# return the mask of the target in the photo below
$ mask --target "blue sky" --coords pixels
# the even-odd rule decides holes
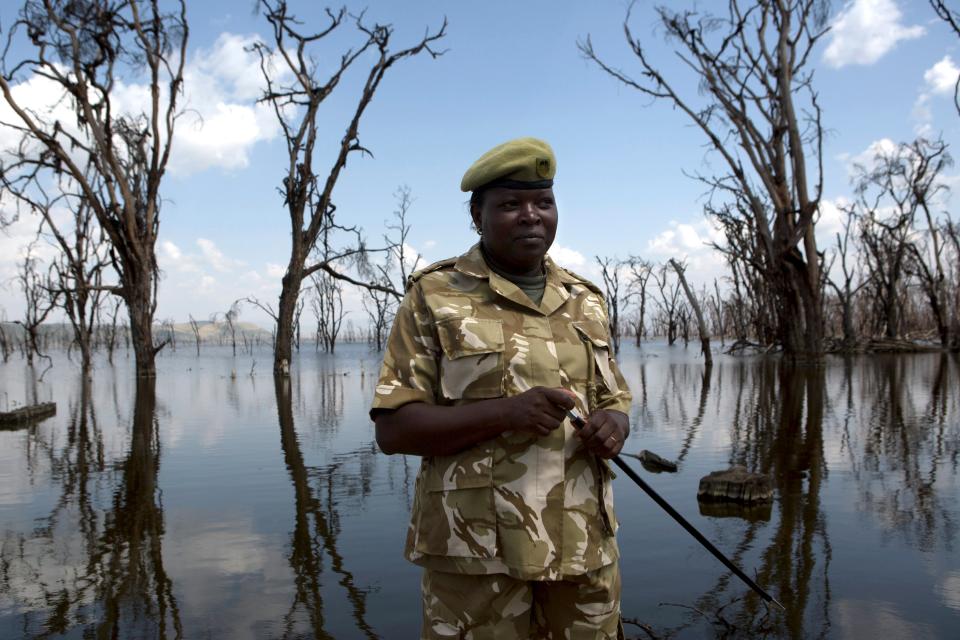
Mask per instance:
[[[637,254],[654,261],[686,255],[695,281],[712,281],[721,263],[704,244],[711,231],[702,214],[702,187],[682,173],[711,170],[700,133],[666,103],[654,103],[617,83],[581,57],[575,42],[589,34],[602,58],[630,73],[638,68],[622,36],[625,2],[444,2],[438,1],[347,3],[351,10],[367,9],[367,19],[395,24],[394,47],[406,46],[448,17],[447,53],[435,60],[425,56],[405,60],[389,71],[361,126],[361,141],[376,157],[352,157],[333,195],[342,221],[362,226],[373,245],[383,233],[398,185],[407,184],[414,194],[409,242],[429,262],[460,253],[475,241],[458,181],[473,160],[492,145],[523,134],[542,137],[554,147],[559,162],[555,187],[561,220],[554,252],[560,262],[594,276],[593,256]],[[289,224],[276,189],[283,172],[285,149],[269,111],[254,104],[260,85],[256,59],[242,47],[268,34],[251,1],[192,1],[187,8],[191,30],[185,103],[192,110],[179,121],[171,169],[163,187],[165,199],[158,252],[163,273],[157,317],[185,321],[189,312],[199,319],[226,310],[234,299],[251,294],[274,303],[288,250]],[[825,146],[824,239],[836,228],[831,206],[851,194],[850,163],[876,145],[911,140],[919,133],[941,135],[952,145],[960,139],[960,120],[951,101],[960,41],[938,20],[925,1],[858,0],[833,3],[834,31],[822,40],[812,62],[828,135]],[[0,236],[0,310],[11,320],[22,312],[21,294],[11,281],[20,252],[36,225],[24,218]],[[655,24],[652,3],[638,2],[630,25],[648,45],[651,59],[682,88],[696,90]],[[364,74],[362,60],[320,113],[327,145],[321,150],[320,167],[329,164]],[[349,27],[321,53],[320,66],[332,64],[354,36]],[[308,22],[322,17],[314,2],[291,3]],[[241,318],[267,325],[266,316],[247,305]],[[356,293],[347,296],[355,322],[364,323]],[[3,25],[10,23],[14,9],[7,2],[0,12]],[[694,5],[687,0],[666,3],[675,9]],[[699,6],[722,8],[726,3],[700,2]]]

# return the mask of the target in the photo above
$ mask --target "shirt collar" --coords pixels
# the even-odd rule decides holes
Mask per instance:
[[[558,267],[548,255],[543,258],[546,275],[546,282],[544,296],[539,307],[513,283],[501,277],[491,270],[484,259],[478,242],[456,260],[454,267],[457,271],[473,277],[489,280],[491,289],[499,295],[521,305],[545,315],[550,315],[570,297],[565,284],[576,283],[577,279]]]

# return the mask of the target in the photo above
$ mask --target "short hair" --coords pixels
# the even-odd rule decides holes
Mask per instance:
[[[470,222],[473,229],[478,232],[480,231],[473,217],[473,210],[474,206],[482,208],[487,190],[484,186],[471,192],[470,198],[468,202],[468,212],[470,215]]]

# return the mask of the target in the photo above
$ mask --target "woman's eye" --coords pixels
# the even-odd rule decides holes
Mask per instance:
[[[555,202],[551,199],[547,198],[540,200],[539,206],[542,208],[549,208],[553,206]]]

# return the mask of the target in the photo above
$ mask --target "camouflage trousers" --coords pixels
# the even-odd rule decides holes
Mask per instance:
[[[531,638],[549,640],[616,640],[624,638],[620,618],[620,576],[618,563],[614,563],[595,571],[558,581],[526,581],[513,578],[505,574],[475,575],[452,573],[425,569],[422,580],[423,624],[421,636],[422,640],[490,640]]]

